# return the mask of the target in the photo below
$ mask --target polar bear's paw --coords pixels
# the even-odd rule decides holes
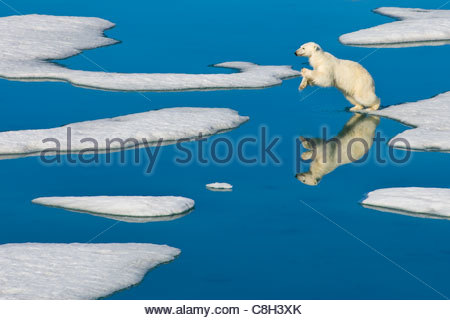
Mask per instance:
[[[298,88],[300,90],[302,90],[306,88],[308,84],[308,82],[306,78],[303,78]]]
[[[361,105],[355,105],[354,107],[350,108],[350,111],[355,111],[362,110],[364,107]]]
[[[307,151],[301,154],[301,156],[302,160],[311,160],[314,154],[314,152],[310,150],[311,151]]]
[[[380,105],[379,103],[377,104],[376,104],[368,108],[368,110],[373,110],[374,111],[379,109]]]

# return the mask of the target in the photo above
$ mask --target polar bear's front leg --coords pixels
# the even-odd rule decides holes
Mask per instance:
[[[311,160],[313,158],[314,154],[314,152],[310,150],[308,151],[307,151],[301,154],[301,155],[302,160],[306,160],[304,161]]]
[[[300,72],[301,76],[305,79],[305,78],[307,79],[310,74],[311,74],[312,70],[306,68],[302,68]]]
[[[304,76],[300,84],[298,89],[301,90],[305,89],[308,85],[308,81]]]
[[[301,71],[301,75],[309,81],[307,82],[311,85],[316,85],[322,87],[328,87],[332,86],[333,82],[333,78],[331,77],[329,73],[324,72],[316,70],[312,70],[304,68]]]
[[[312,71],[303,67],[300,72],[301,75],[303,79],[302,80],[298,89],[301,90],[305,89],[307,86],[311,84],[308,80],[309,80],[307,76],[308,72]]]

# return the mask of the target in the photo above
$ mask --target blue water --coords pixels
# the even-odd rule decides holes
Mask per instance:
[[[0,243],[29,242],[85,242],[113,224],[113,220],[33,205],[30,200],[39,196],[114,195],[182,195],[196,200],[196,211],[175,221],[142,224],[120,223],[98,237],[94,242],[145,242],[170,245],[181,249],[182,253],[175,261],[152,270],[139,285],[112,295],[110,299],[439,299],[443,297],[429,287],[450,296],[450,225],[448,221],[416,218],[366,209],[357,204],[367,192],[378,188],[407,186],[448,187],[450,179],[449,154],[416,152],[406,165],[378,165],[371,155],[365,163],[342,166],[323,178],[317,187],[304,185],[295,179],[294,141],[299,135],[318,136],[325,125],[335,135],[351,116],[345,109],[349,104],[336,89],[322,89],[304,99],[314,88],[298,93],[298,78],[269,89],[171,93],[118,93],[77,88],[65,83],[31,83],[0,80],[2,112],[0,130],[47,128],[78,121],[109,117],[173,106],[230,107],[250,117],[250,121],[239,128],[223,135],[235,141],[244,136],[257,136],[261,125],[267,126],[271,137],[282,137],[275,151],[282,160],[282,164],[244,165],[240,163],[178,166],[173,159],[180,153],[173,146],[163,147],[151,176],[145,173],[146,163],[135,165],[43,165],[36,157],[0,161],[1,184],[0,189],[1,212]],[[326,0],[306,1],[291,0],[269,1],[138,1],[114,2],[100,1],[10,0],[9,4],[21,12],[102,17],[118,24],[106,34],[123,42],[117,45],[88,51],[84,54],[108,71],[133,72],[218,72],[209,64],[238,60],[267,64],[287,64],[299,69],[305,66],[306,59],[294,57],[293,53],[303,42],[314,41],[338,57],[359,60],[375,49],[342,46],[337,39],[341,34],[392,20],[369,11],[379,6],[438,8],[444,0],[375,1]],[[383,106],[427,98],[448,90],[448,66],[449,46],[378,50],[362,62],[374,77]],[[406,127],[396,122],[382,118],[377,130],[389,139]],[[216,181],[227,181],[235,186],[233,192],[214,193],[205,189],[204,184]],[[61,62],[72,68],[100,70],[80,55]],[[383,257],[322,216],[319,212],[381,253]],[[1,16],[15,14],[8,7],[0,6]],[[194,142],[186,144],[195,149]]]

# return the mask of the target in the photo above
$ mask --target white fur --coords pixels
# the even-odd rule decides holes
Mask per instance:
[[[344,126],[337,136],[331,139],[327,140],[320,138],[307,138],[299,137],[303,145],[308,151],[304,152],[301,156],[303,160],[312,160],[310,167],[308,172],[296,174],[296,178],[303,183],[310,185],[318,185],[323,176],[331,172],[340,166],[346,164],[359,160],[368,152],[372,145],[376,127],[379,122],[379,118],[374,116],[368,116],[359,114],[355,114]]]
[[[302,45],[295,53],[298,56],[305,56],[309,58],[309,62],[314,70],[303,68],[301,72],[303,79],[299,87],[300,91],[308,85],[314,85],[322,87],[329,87],[333,86],[340,90],[344,95],[354,106],[351,110],[359,110],[365,107],[375,110],[379,108],[380,104],[380,100],[375,93],[375,87],[373,79],[367,70],[358,63],[350,60],[342,60],[335,57],[329,53],[323,51],[319,45],[311,42]]]

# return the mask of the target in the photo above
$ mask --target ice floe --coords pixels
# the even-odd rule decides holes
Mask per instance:
[[[110,118],[75,123],[56,128],[36,130],[25,130],[0,132],[0,155],[34,155],[45,150],[58,148],[62,152],[71,153],[89,149],[106,152],[136,146],[152,146],[159,142],[163,145],[173,143],[181,139],[193,139],[201,135],[208,136],[236,128],[248,120],[248,117],[240,116],[236,111],[225,108],[198,108],[181,107],[177,108],[169,108]]]
[[[74,211],[86,213],[127,222],[145,222],[173,220],[182,216],[193,210],[194,206],[194,200],[188,198],[173,196],[87,196],[83,197],[43,197],[32,200],[33,203],[48,206]]]
[[[231,184],[223,182],[216,182],[214,183],[210,183],[206,185],[206,188],[212,191],[231,191],[233,187]]]
[[[348,45],[378,47],[408,47],[424,45],[441,45],[450,43],[450,10],[429,10],[414,8],[382,7],[374,10],[374,12],[401,20],[396,21],[342,35],[339,39],[341,43]]]
[[[107,90],[134,91],[210,90],[217,89],[260,88],[281,84],[282,79],[299,76],[299,72],[294,70],[289,66],[261,66],[247,62],[227,62],[218,64],[214,66],[237,69],[239,73],[223,74],[139,73],[126,73],[98,72],[69,69],[50,61],[69,57],[78,54],[83,50],[96,48],[113,44],[118,41],[103,36],[104,30],[114,27],[113,23],[99,18],[41,15],[32,15],[12,16],[0,18],[0,76],[8,79],[40,81],[54,80],[67,81],[77,86]]]
[[[450,218],[450,189],[444,188],[430,188],[408,187],[406,188],[389,188],[376,190],[368,193],[367,198],[361,202],[363,206],[383,211],[405,214],[419,217],[436,218]]]
[[[94,299],[107,296],[119,290],[127,288],[140,282],[148,271],[160,264],[171,261],[180,253],[179,249],[163,245],[131,243],[99,244],[82,244],[78,243],[66,244],[38,243],[0,244],[0,299]]]
[[[406,149],[430,151],[450,151],[450,91],[429,99],[396,105],[377,111],[370,111],[371,114],[389,118],[399,121],[414,128],[402,132],[389,141],[389,145],[401,149]],[[401,139],[407,140],[408,144],[407,146]]]

